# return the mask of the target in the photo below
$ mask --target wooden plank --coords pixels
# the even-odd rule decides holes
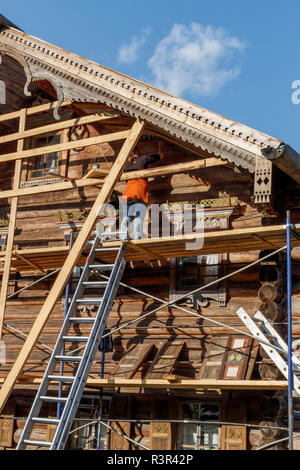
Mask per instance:
[[[24,188],[13,190],[9,190],[0,192],[0,199],[4,199],[13,197],[17,196],[20,197],[25,196],[50,192],[63,191],[67,190],[99,185],[104,183],[97,179],[80,179],[77,180],[59,183],[48,184]],[[55,175],[56,178],[60,175]]]
[[[0,163],[3,162],[12,161],[18,159],[23,159],[51,153],[55,152],[59,152],[72,149],[79,147],[87,147],[93,145],[121,140],[126,139],[130,134],[130,130],[102,135],[69,142],[31,149],[20,152],[14,152],[0,155]]]
[[[209,167],[216,166],[223,166],[228,165],[228,162],[213,157],[208,159],[201,159],[190,162],[180,163],[170,165],[166,165],[156,168],[152,168],[141,170],[126,172],[121,175],[120,181],[126,181],[132,179],[154,177],[164,176],[170,174],[177,174]],[[94,178],[103,177],[102,169],[95,168],[90,170],[86,176]]]
[[[149,355],[155,346],[154,342],[147,344],[141,344],[135,345],[126,351],[125,355],[121,360],[116,366],[111,375],[113,377],[116,375],[129,379],[133,378],[135,374],[139,368]]]
[[[285,380],[223,380],[213,379],[180,379],[173,383],[165,379],[155,379],[141,378],[135,379],[113,378],[101,379],[98,377],[94,377],[92,373],[88,378],[86,387],[107,388],[132,387],[134,388],[139,387],[161,389],[171,388],[180,389],[187,389],[191,390],[195,389],[228,390],[271,390],[286,391],[288,388],[288,382]],[[39,385],[42,379],[23,374],[19,378],[17,382],[19,384]],[[5,382],[5,378],[0,378],[0,384]]]
[[[72,127],[88,124],[99,122],[104,120],[108,120],[113,118],[117,116],[104,116],[97,114],[85,116],[83,117],[79,117],[51,124],[44,126],[37,127],[32,129],[26,130],[0,137],[0,144],[7,143],[16,140],[31,137],[38,135],[42,135],[47,133],[65,129]]]
[[[139,253],[141,253],[142,256],[146,254],[148,258],[149,254],[152,258],[150,259],[159,259],[165,263],[169,261],[168,260],[167,258],[156,253],[155,253],[149,249],[142,246],[140,246],[132,244],[132,241],[128,241],[127,240],[126,245],[130,245],[133,249]]]
[[[54,101],[54,102],[44,104],[33,107],[27,108],[27,116],[46,111],[54,110],[58,103],[58,101]],[[1,122],[13,119],[19,118],[20,114],[21,114],[22,110],[18,110],[13,112],[0,115],[0,122]],[[71,104],[71,101],[68,100],[60,104],[60,108]]]
[[[111,195],[115,184],[118,180],[127,160],[132,152],[142,133],[144,128],[144,123],[136,121],[122,147],[118,156],[115,161],[110,173],[107,177],[103,186],[97,197],[93,206],[67,257],[65,262],[52,287],[42,308],[36,319],[19,355],[5,381],[0,392],[0,413],[3,408],[12,390],[17,379],[20,374],[54,307],[66,284],[77,261],[96,222],[97,218],[103,211],[105,207],[105,203]]]
[[[245,376],[253,342],[253,339],[251,338],[239,335],[239,336],[234,335],[228,337],[228,341],[226,350],[223,355],[223,359],[222,364],[218,378],[222,380],[234,379],[243,380]]]
[[[5,256],[0,295],[0,340],[2,337],[2,330],[4,318],[7,294],[9,278],[11,266],[12,253],[15,233],[18,198],[14,196],[11,201],[10,214],[8,232]],[[13,190],[17,190],[19,188],[21,173],[22,162],[18,159],[15,163],[15,167],[13,183]],[[19,133],[21,133],[25,130],[26,124],[26,109],[22,109],[20,113],[19,124]],[[17,154],[23,152],[24,139],[19,139],[17,145]]]
[[[260,347],[260,346],[258,342],[254,340],[253,345],[251,350],[251,354],[248,363],[247,372],[245,378],[245,380],[249,380],[252,378],[252,374],[256,363],[256,361]]]

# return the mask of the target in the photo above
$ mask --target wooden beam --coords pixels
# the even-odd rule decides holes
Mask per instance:
[[[41,112],[54,110],[58,103],[58,101],[53,101],[55,102],[45,103],[47,104],[38,105],[34,107],[26,108],[27,110],[27,116],[35,114]],[[18,110],[20,111],[15,111],[13,112],[0,115],[0,122],[19,118],[22,111],[23,110]],[[68,100],[62,103],[61,103],[60,107],[68,106],[72,103]]]
[[[165,263],[163,264],[169,264],[169,260],[166,258],[151,251],[152,250],[147,249],[142,246],[136,245],[133,244],[132,241],[128,241],[127,240],[126,245],[131,247],[136,251],[140,253],[142,255],[146,254],[148,258],[149,256],[149,255],[153,257],[152,259],[159,259]]]
[[[141,178],[156,177],[181,173],[200,169],[215,166],[224,166],[229,164],[228,162],[214,157],[207,159],[201,159],[189,162],[160,166],[160,167],[134,171],[123,173],[119,181],[126,181],[132,179]],[[93,168],[86,174],[85,178],[92,178],[103,177],[103,170],[99,169]]]
[[[42,154],[47,154],[55,152],[59,152],[76,148],[80,147],[87,147],[93,145],[121,140],[126,139],[130,133],[130,129],[125,131],[117,132],[89,138],[58,144],[26,150],[22,152],[14,152],[0,155],[0,163],[10,161],[38,156]]]
[[[20,197],[25,196],[50,192],[63,191],[63,190],[74,189],[103,184],[103,181],[96,179],[79,179],[79,180],[57,183],[41,185],[24,188],[9,190],[0,192],[0,199],[10,198],[16,196]],[[59,176],[58,174],[54,176]]]
[[[10,215],[6,251],[2,279],[0,295],[0,340],[2,337],[2,330],[5,312],[6,302],[10,272],[15,229],[16,225],[16,220],[18,197],[13,197],[11,201]],[[21,173],[22,162],[18,159],[15,163],[15,167],[13,185],[13,189],[16,190],[19,188]],[[26,110],[25,108],[20,111],[19,126],[19,132],[20,134],[24,132],[26,125]],[[24,138],[18,140],[17,147],[17,154],[22,152],[24,144]]]
[[[89,378],[86,385],[102,388],[133,387],[137,387],[163,389],[168,389],[172,388],[177,389],[187,389],[191,390],[196,389],[205,389],[238,390],[287,390],[288,385],[287,381],[248,380],[227,380],[205,379],[193,380],[195,379],[181,379],[169,381],[165,379],[143,379],[109,378],[107,379]]]
[[[44,126],[38,127],[20,132],[15,133],[0,137],[0,144],[10,142],[22,138],[26,138],[44,134],[61,130],[72,127],[91,123],[95,123],[100,121],[107,120],[111,119],[117,116],[104,116],[97,114],[81,117],[75,118],[60,122],[51,124]]]
[[[173,376],[171,381],[164,379],[146,379],[110,378],[104,379],[96,378],[90,375],[86,383],[86,387],[101,388],[107,388],[112,389],[125,386],[126,387],[137,387],[161,389],[170,389],[203,390],[207,389],[214,390],[287,390],[288,382],[284,380],[279,381],[259,380],[228,380],[206,379],[178,379],[175,382]],[[24,375],[20,376],[17,382],[19,384],[28,384],[39,385],[42,379],[29,376]],[[0,378],[0,384],[4,382],[4,378]]]
[[[98,195],[92,208],[67,257],[65,262],[54,283],[40,312],[37,317],[20,353],[8,375],[0,391],[0,414],[3,409],[16,382],[23,368],[51,313],[69,278],[73,269],[90,234],[93,229],[97,219],[105,209],[105,204],[112,192],[115,184],[118,180],[127,160],[137,143],[144,128],[144,123],[136,121],[123,145],[117,158]]]

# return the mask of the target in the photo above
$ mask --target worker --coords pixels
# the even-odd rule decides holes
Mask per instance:
[[[120,229],[122,239],[127,238],[128,225],[131,219],[133,219],[133,239],[138,239],[142,238],[143,232],[143,223],[147,210],[147,205],[149,202],[149,184],[147,178],[129,179],[122,195],[122,207],[123,217]],[[158,149],[159,154],[154,154],[143,156],[140,155],[139,148],[136,146],[126,165],[125,164],[124,172],[136,171],[146,169],[148,165],[164,158],[164,142],[159,140]]]

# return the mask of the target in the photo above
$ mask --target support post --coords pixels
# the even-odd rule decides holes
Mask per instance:
[[[288,418],[289,440],[289,450],[293,450],[293,383],[293,375],[292,352],[292,287],[291,264],[291,230],[290,215],[290,211],[287,211],[286,220],[286,227],[287,263],[287,309],[288,331]]]
[[[64,264],[54,283],[42,308],[36,319],[19,355],[5,380],[0,392],[0,414],[3,409],[15,384],[45,325],[68,280],[71,273],[94,226],[99,215],[99,210],[104,209],[104,205],[110,196],[116,183],[119,179],[120,175],[144,128],[144,123],[137,120],[132,127],[119,153],[109,174],[106,178],[104,183],[76,240],[66,259]]]
[[[0,339],[2,338],[4,317],[5,313],[6,302],[10,272],[15,229],[16,223],[18,197],[13,197],[11,200],[11,204],[9,224],[7,241],[4,266],[2,278],[0,297]],[[13,183],[13,190],[17,190],[19,188],[21,172],[22,162],[21,160],[16,160]],[[25,131],[26,121],[26,108],[23,108],[20,113],[19,122],[19,133],[21,134]],[[17,152],[23,152],[24,139],[22,138],[18,140],[17,147]]]

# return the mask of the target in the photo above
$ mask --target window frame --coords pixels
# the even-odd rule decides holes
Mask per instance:
[[[176,428],[176,450],[220,450],[221,446],[221,426],[219,425],[207,424],[179,423]],[[183,406],[187,404],[190,405],[198,405],[198,417],[192,418],[204,421],[201,417],[200,407],[209,406],[218,406],[218,419],[215,419],[216,423],[220,422],[221,418],[221,404],[215,401],[197,400],[183,400],[179,402],[179,415],[180,419],[188,419],[184,414]],[[184,433],[188,426],[196,426],[196,439],[195,443],[188,444],[184,443]],[[206,430],[209,433],[211,427],[210,440],[211,444],[203,444],[200,440],[205,438],[202,433]],[[213,440],[216,434],[218,442],[217,445],[213,445]],[[212,419],[208,419],[208,421],[215,421]]]
[[[39,184],[57,182],[61,181],[60,176],[65,176],[67,169],[67,161],[64,150],[59,152],[52,152],[57,154],[57,164],[53,167],[45,167],[40,170],[44,173],[40,176],[32,177],[31,174],[36,171],[39,171],[39,168],[35,168],[39,157],[44,157],[44,162],[52,153],[46,154],[40,153],[42,154],[24,160],[24,164],[21,177],[21,186],[25,186]],[[67,130],[50,132],[37,135],[25,140],[25,149],[27,150],[36,148],[40,148],[36,145],[39,139],[48,138],[59,136],[59,141],[52,145],[56,145],[65,142],[66,137],[65,136]],[[52,176],[46,172],[50,172],[55,168],[57,173]],[[44,145],[47,147],[50,145]]]

